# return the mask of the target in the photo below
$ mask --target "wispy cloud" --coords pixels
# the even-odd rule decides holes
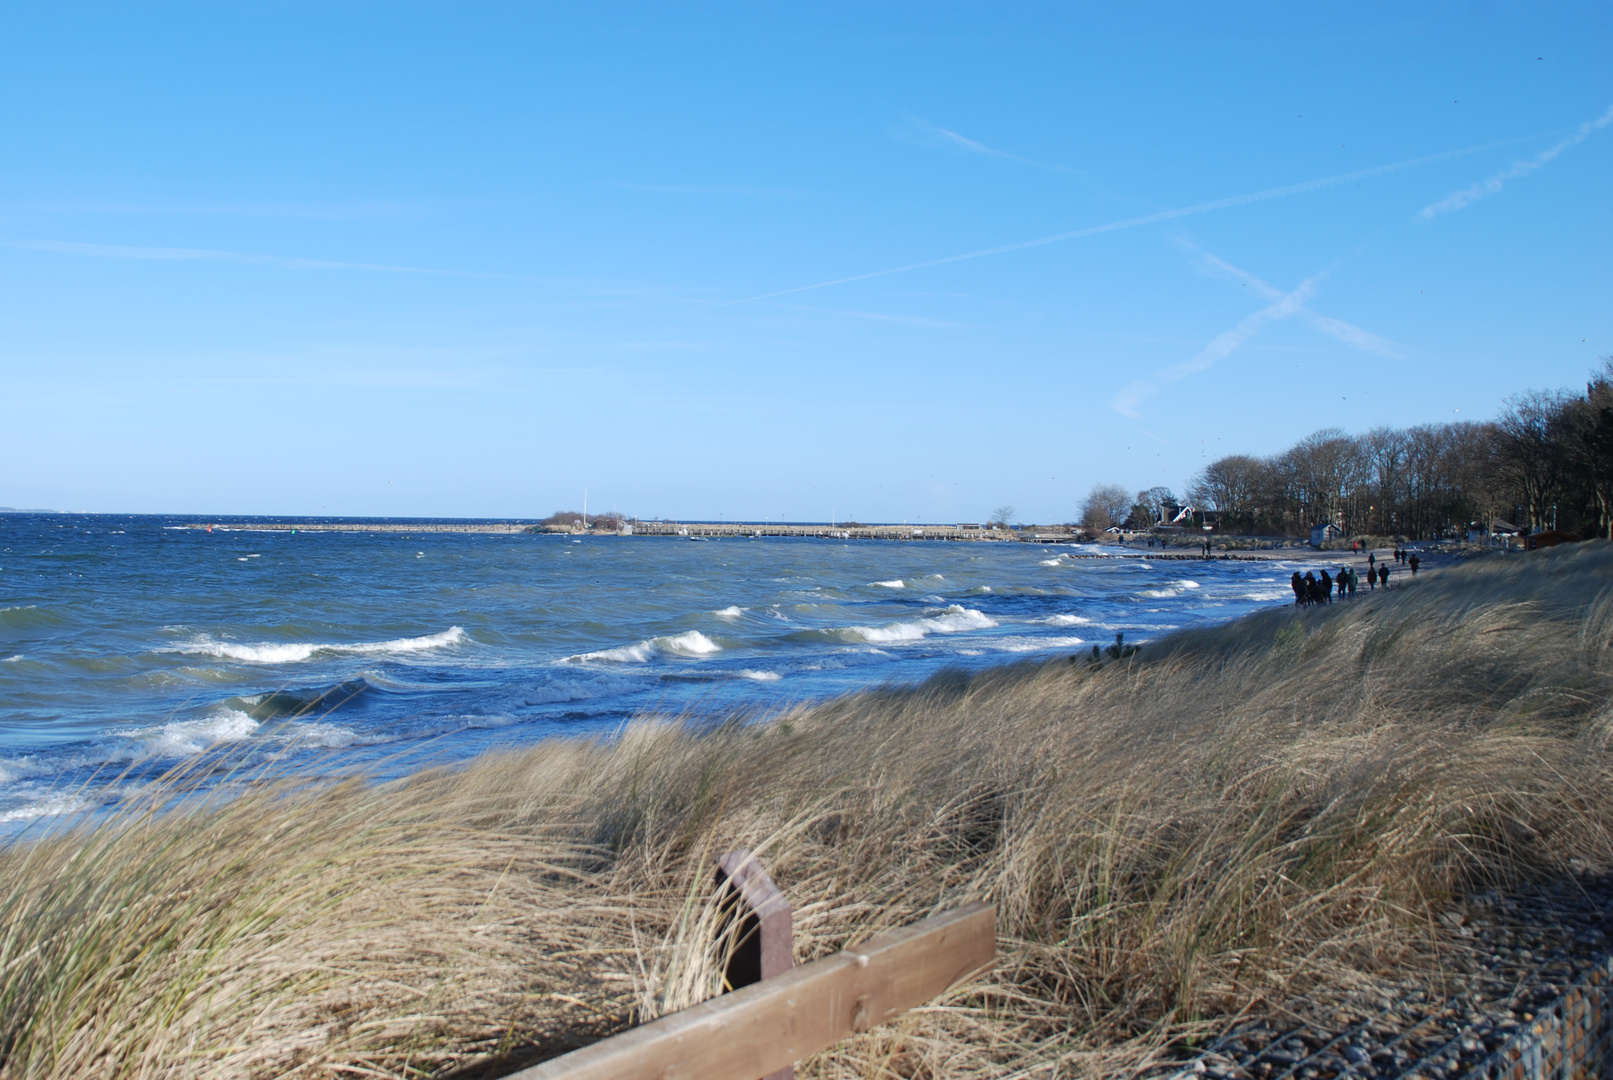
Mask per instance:
[[[1084,172],[1064,165],[1044,162],[991,147],[952,130],[932,124],[920,118],[904,114],[904,126],[897,128],[897,134],[908,141],[941,146],[970,153],[998,158],[1046,170],[1084,176]]]
[[[1027,240],[774,291],[710,305],[714,308],[730,306],[867,280],[980,258],[1013,252],[1065,241],[1150,225],[1194,215],[1242,206],[1364,180],[1485,150],[1506,143],[1490,143],[1392,163],[1352,172],[1210,201]]]
[[[688,185],[612,182],[610,186],[622,189],[661,193],[705,195],[733,195],[762,198],[799,196],[801,192],[792,189],[723,185]]]
[[[426,268],[397,265],[323,260],[257,254],[212,249],[116,245],[49,240],[0,240],[0,247],[81,256],[142,261],[211,261],[270,266],[296,270],[353,270],[415,275],[450,276],[495,279],[531,280],[509,275]]]
[[[327,220],[348,220],[419,215],[427,208],[417,203],[386,201],[339,203],[249,202],[197,202],[151,203],[102,200],[80,200],[0,205],[0,212],[15,214],[205,217],[256,217]]]
[[[1142,401],[1156,393],[1166,384],[1177,382],[1206,369],[1235,351],[1270,323],[1288,318],[1303,308],[1304,303],[1314,292],[1317,282],[1326,275],[1324,271],[1306,280],[1290,293],[1281,295],[1277,301],[1245,318],[1232,328],[1219,335],[1191,358],[1161,370],[1151,378],[1133,381],[1110,399],[1110,407],[1124,416],[1136,418]]]
[[[874,321],[894,323],[932,329],[974,329],[972,324],[951,321],[919,316],[912,316],[850,309],[832,308],[804,305],[783,305],[791,309],[808,312],[828,314]]]
[[[1214,255],[1181,242],[1198,256],[1198,267],[1204,273],[1233,282],[1271,302],[1219,335],[1187,360],[1163,369],[1151,377],[1132,381],[1109,400],[1110,407],[1124,416],[1138,418],[1141,403],[1167,386],[1205,370],[1234,353],[1272,323],[1298,317],[1320,331],[1356,349],[1394,358],[1404,355],[1404,347],[1347,322],[1311,311],[1308,303],[1329,271],[1325,268],[1304,281],[1292,291],[1284,291]]]
[[[1582,124],[1571,134],[1532,158],[1515,162],[1509,167],[1484,180],[1450,194],[1443,199],[1427,206],[1421,212],[1421,218],[1431,219],[1440,214],[1461,209],[1487,196],[1499,193],[1509,181],[1526,176],[1543,167],[1568,149],[1587,139],[1596,131],[1613,123],[1613,105],[1599,117]]]
[[[1405,347],[1347,322],[1317,313],[1306,307],[1295,313],[1315,328],[1354,348],[1392,358],[1403,357],[1407,351]],[[1183,244],[1198,255],[1201,269],[1214,276],[1220,276],[1249,287],[1258,295],[1270,300],[1278,300],[1286,296],[1282,291],[1254,275],[1211,254],[1185,243]]]

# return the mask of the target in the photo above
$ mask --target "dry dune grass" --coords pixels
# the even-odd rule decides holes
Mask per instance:
[[[999,970],[939,1003],[803,1063],[806,1075],[1010,1077],[1126,1073],[1249,1010],[1282,1010],[1306,996],[1392,977],[1440,978],[1440,949],[1428,915],[1448,894],[1613,863],[1608,740],[1613,731],[1613,546],[1599,543],[1483,560],[1325,610],[1273,612],[1176,638],[1096,669],[1084,657],[853,695],[760,723],[694,731],[671,720],[639,720],[615,742],[553,742],[386,784],[248,785],[229,803],[192,801],[0,850],[0,1077],[490,1076],[714,993],[712,861],[740,844],[759,851],[795,906],[799,961],[974,897],[999,905]]]

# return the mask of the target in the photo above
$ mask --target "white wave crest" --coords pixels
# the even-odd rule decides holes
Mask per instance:
[[[877,581],[869,583],[871,586],[888,588],[893,589],[902,589],[906,587],[904,579],[893,579],[884,581]]]
[[[90,805],[87,801],[76,797],[60,794],[53,794],[36,802],[8,810],[0,813],[0,824],[31,820],[41,817],[73,813],[86,808]]]
[[[1084,639],[1076,636],[1044,637],[1025,636],[1015,636],[991,640],[991,647],[997,651],[1018,653],[1070,648],[1084,644]]]
[[[721,647],[696,629],[681,634],[651,638],[633,645],[598,651],[566,657],[565,661],[576,662],[601,661],[621,663],[646,663],[658,655],[671,655],[693,657],[708,656],[721,651]]]
[[[1066,564],[1061,558],[1054,558],[1053,559],[1041,560],[1038,565],[1047,566],[1061,566]]]
[[[727,619],[735,619],[740,618],[743,614],[745,609],[738,606],[730,606],[723,609],[717,610],[711,613],[716,616]]]
[[[262,643],[254,645],[216,641],[204,637],[183,645],[161,651],[238,660],[243,662],[272,664],[301,662],[319,656],[370,655],[399,655],[455,645],[468,639],[465,632],[460,626],[452,626],[447,630],[436,634],[378,642],[344,643]]]
[[[240,741],[250,737],[261,727],[260,722],[243,712],[223,707],[217,712],[200,719],[170,722],[162,725],[135,729],[124,733],[130,740],[120,753],[112,755],[113,759],[137,759],[149,757],[187,756],[197,754],[218,745]]]
[[[874,643],[882,643],[919,640],[933,633],[956,633],[996,627],[998,622],[976,610],[953,604],[937,615],[914,620],[899,622],[876,627],[860,626],[845,627],[834,633],[846,640]]]
[[[1052,625],[1064,626],[1089,624],[1091,620],[1082,616],[1070,614],[1056,614],[1045,618],[1039,621]]]
[[[16,662],[21,660],[24,658],[24,654],[16,654],[4,658],[2,662]]]
[[[775,681],[783,678],[780,673],[762,670],[743,669],[737,673],[738,677],[758,681]]]

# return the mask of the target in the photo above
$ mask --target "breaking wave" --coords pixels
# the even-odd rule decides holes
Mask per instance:
[[[314,658],[356,655],[400,655],[451,646],[466,641],[468,636],[460,626],[452,626],[446,631],[426,636],[365,643],[261,643],[254,645],[216,641],[204,637],[192,642],[160,651],[237,660],[245,662],[271,664],[300,662]]]
[[[696,629],[681,634],[651,638],[633,645],[575,655],[563,658],[569,662],[603,661],[621,663],[647,663],[659,655],[694,657],[709,656],[721,651],[721,647]]]
[[[951,605],[935,616],[877,626],[851,626],[829,631],[829,635],[848,642],[885,643],[919,640],[933,633],[949,634],[996,627],[999,623],[977,610]]]

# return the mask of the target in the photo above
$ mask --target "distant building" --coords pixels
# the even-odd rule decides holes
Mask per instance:
[[[1310,543],[1312,547],[1319,547],[1326,541],[1343,538],[1344,534],[1343,530],[1333,523],[1326,523],[1312,527]]]
[[[1562,544],[1575,542],[1573,537],[1554,530],[1544,530],[1524,537],[1524,546],[1526,551],[1533,551]]]

